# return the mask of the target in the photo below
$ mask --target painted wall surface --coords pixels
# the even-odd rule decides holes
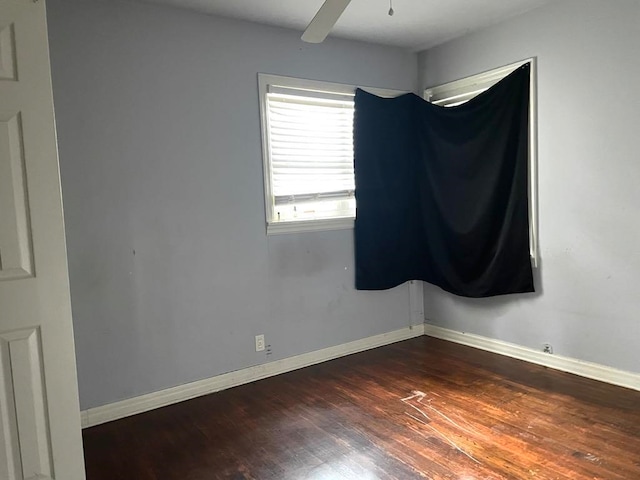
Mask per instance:
[[[538,58],[539,220],[542,263],[538,278],[538,294],[479,300],[466,300],[449,295],[433,287],[425,286],[425,314],[429,323],[459,331],[469,332],[538,349],[547,341],[553,345],[555,353],[640,373],[640,280],[640,159],[638,153],[639,104],[637,92],[640,75],[640,2],[633,0],[575,0],[555,3],[490,28],[444,44],[419,55],[420,88],[433,86],[534,56]]]
[[[402,328],[409,324],[409,302],[407,285],[383,293],[354,291],[352,230],[266,237],[265,224],[257,76],[259,72],[414,91],[417,78],[417,55],[397,49],[332,39],[319,46],[301,43],[299,33],[157,6],[111,1],[52,0],[48,2],[51,55],[68,244],[72,296],[82,409],[92,407],[258,364]],[[271,356],[254,352],[254,336],[263,332],[272,348]]]

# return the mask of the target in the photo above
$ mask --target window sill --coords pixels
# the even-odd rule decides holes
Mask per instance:
[[[354,225],[354,218],[333,218],[329,219],[323,219],[300,221],[292,221],[267,224],[267,235],[273,235],[319,231],[330,231],[337,230],[352,229]]]

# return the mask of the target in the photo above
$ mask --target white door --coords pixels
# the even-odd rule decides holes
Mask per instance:
[[[44,0],[0,0],[0,480],[46,479],[80,480],[85,478],[84,470],[67,264],[51,84],[45,6]]]

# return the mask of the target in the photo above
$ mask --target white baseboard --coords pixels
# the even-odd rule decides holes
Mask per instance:
[[[90,409],[83,411],[81,415],[82,427],[86,428],[148,411],[197,397],[291,371],[337,358],[408,339],[424,335],[424,324],[420,324],[394,331],[319,350],[223,374],[217,376],[175,387]]]
[[[179,386],[86,410],[82,412],[82,427],[86,428],[184,401],[190,399],[320,363],[337,358],[416,337],[426,335],[492,352],[600,381],[640,391],[640,374],[624,371],[601,365],[563,356],[543,353],[533,349],[473,334],[455,331],[428,324],[420,324],[398,330],[268,363],[258,365]]]
[[[425,323],[425,335],[469,346],[514,358],[599,381],[640,391],[640,374],[624,371],[594,363],[582,361],[577,359],[553,354],[549,354],[526,347],[481,336],[447,329]]]

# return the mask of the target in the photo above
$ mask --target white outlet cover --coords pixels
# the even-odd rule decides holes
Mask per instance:
[[[264,351],[265,349],[265,340],[264,335],[256,335],[255,340],[255,344],[256,352]]]

